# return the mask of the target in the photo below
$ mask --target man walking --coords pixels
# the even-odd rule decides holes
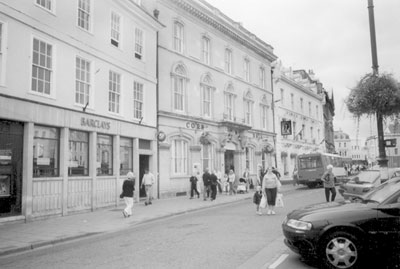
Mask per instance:
[[[210,176],[211,176],[209,172],[209,168],[206,168],[203,174],[203,184],[204,186],[203,195],[204,200],[205,202],[210,195],[211,186],[211,180]]]
[[[152,173],[151,174],[147,168],[145,169],[145,173],[142,180],[141,187],[145,186],[146,198],[145,204],[146,206],[152,204],[151,199],[152,201],[152,186],[154,183],[154,176]]]
[[[210,183],[211,191],[211,201],[215,200],[216,198],[217,190],[218,180],[215,169],[210,176],[210,180],[211,184]]]
[[[199,193],[197,189],[197,182],[198,180],[195,173],[194,172],[190,178],[191,188],[190,200],[191,199],[193,199],[194,193],[194,191],[197,195],[199,199]]]

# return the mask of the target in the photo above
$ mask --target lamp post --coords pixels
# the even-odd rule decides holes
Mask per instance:
[[[378,76],[379,74],[378,67],[377,50],[375,30],[374,9],[373,0],[368,0],[369,20],[371,46],[372,62],[373,76]],[[387,167],[387,162],[384,141],[383,121],[383,117],[380,111],[377,111],[376,114],[377,125],[378,139],[378,143],[379,153],[378,162],[379,166],[383,167]]]

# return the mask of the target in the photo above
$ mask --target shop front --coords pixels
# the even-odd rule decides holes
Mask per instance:
[[[0,108],[2,117],[0,123],[0,221],[28,220],[57,215],[66,215],[73,212],[90,211],[97,208],[117,206],[122,201],[119,197],[123,180],[128,172],[133,171],[138,179],[146,167],[157,176],[157,159],[156,128],[92,114],[13,99],[9,99],[20,113],[12,113],[8,106]],[[136,180],[135,199],[139,200],[139,186],[140,180]]]

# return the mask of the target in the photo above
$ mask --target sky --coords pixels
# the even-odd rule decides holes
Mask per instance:
[[[333,92],[335,105],[334,130],[341,130],[354,139],[358,138],[362,140],[371,135],[376,134],[376,123],[373,118],[365,117],[358,123],[348,111],[344,102],[350,91],[365,74],[372,72],[372,63],[368,8],[368,0],[248,0],[244,1],[236,0],[206,0],[212,5],[235,21],[242,23],[245,28],[273,47],[275,55],[282,61],[282,66],[295,69],[313,70],[316,78],[322,82],[324,87],[329,93]],[[400,0],[374,0],[374,11],[379,73],[391,73],[396,80],[400,81]]]

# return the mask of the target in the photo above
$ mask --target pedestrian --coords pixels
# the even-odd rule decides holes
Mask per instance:
[[[123,213],[124,217],[129,217],[132,215],[132,211],[134,202],[133,199],[135,187],[135,177],[133,173],[134,172],[128,172],[127,175],[127,179],[123,181],[122,189],[122,193],[120,194],[120,198],[123,198],[125,202],[126,206],[122,213]]]
[[[256,204],[256,214],[260,215],[262,214],[260,206],[261,198],[262,200],[262,195],[261,186],[257,186],[256,189],[256,191],[253,196],[253,203]]]
[[[246,188],[246,192],[248,192],[249,188],[250,174],[249,170],[250,169],[246,168],[243,174],[243,178],[245,179]]]
[[[276,214],[274,210],[275,206],[278,189],[281,185],[279,180],[276,175],[272,172],[272,168],[268,168],[266,173],[264,176],[262,186],[263,194],[266,196],[267,200],[267,215],[274,215]]]
[[[216,199],[217,191],[218,180],[215,169],[213,171],[210,176],[210,180],[211,196],[211,201],[214,201]]]
[[[210,196],[211,186],[211,182],[209,168],[206,168],[203,174],[203,183],[204,187],[203,194],[203,200],[206,201]]]
[[[220,171],[218,171],[216,175],[217,175],[218,182],[217,186],[218,188],[219,194],[222,194],[222,185],[223,187],[222,178],[222,172]]]
[[[297,167],[294,167],[293,173],[292,176],[293,182],[293,186],[299,185],[298,184],[299,175],[298,177],[298,171]]]
[[[329,202],[329,199],[332,203],[335,200],[336,194],[335,182],[334,175],[332,171],[333,167],[330,163],[328,166],[327,164],[327,170],[323,175],[321,179],[323,181],[324,189],[325,187],[325,192],[326,202]],[[331,193],[331,198],[330,196]]]
[[[146,168],[145,171],[145,173],[142,179],[141,187],[145,186],[146,198],[145,205],[151,205],[152,203],[152,187],[154,183],[154,175],[148,171],[150,170]]]
[[[198,180],[196,176],[196,172],[195,174],[194,172],[190,178],[191,187],[190,196],[191,194],[190,199],[193,199],[194,193],[194,191],[197,195],[199,199],[200,194],[197,189],[197,182]]]
[[[236,176],[233,170],[234,169],[231,169],[229,170],[228,179],[227,181],[229,185],[229,194],[232,195],[233,193],[236,194],[236,192],[234,188],[235,180],[236,180]]]

